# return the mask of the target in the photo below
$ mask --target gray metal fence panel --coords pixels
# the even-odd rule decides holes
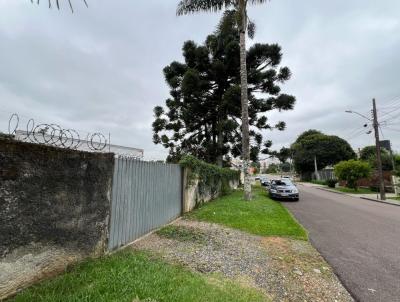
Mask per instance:
[[[147,162],[130,158],[116,158],[113,181],[110,226],[108,249],[112,250],[125,245],[146,234],[152,230],[165,224],[178,217],[182,211],[182,168],[178,165],[153,162]]]
[[[320,179],[320,180],[327,181],[325,180],[335,179],[335,175],[333,170],[329,169],[327,170],[319,170],[318,172]],[[312,174],[312,179],[314,180],[318,179],[314,171]]]

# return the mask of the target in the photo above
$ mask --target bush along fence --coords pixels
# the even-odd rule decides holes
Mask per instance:
[[[192,156],[186,156],[180,161],[180,165],[184,168],[184,194],[183,198],[184,202],[183,207],[183,212],[188,212],[204,203],[209,201],[217,197],[228,193],[233,189],[237,189],[239,185],[240,172],[232,169],[218,167],[218,166],[206,163]]]
[[[99,256],[129,244],[149,232],[171,221],[200,204],[227,192],[238,185],[239,172],[210,165],[191,157],[185,157],[179,165],[153,162],[146,162],[130,158],[120,158],[110,153],[92,153],[21,142],[0,137],[0,301],[19,290],[53,274],[63,271],[67,265],[88,257]]]

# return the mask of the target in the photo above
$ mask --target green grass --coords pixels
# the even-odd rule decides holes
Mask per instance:
[[[243,191],[236,191],[232,193],[205,204],[198,209],[186,215],[187,218],[221,224],[229,227],[234,228],[258,235],[267,236],[280,236],[289,237],[297,239],[307,240],[307,233],[304,228],[300,225],[296,221],[286,208],[278,202],[274,201],[267,197],[266,190],[256,185],[253,189],[253,200],[249,202],[243,201]]]
[[[321,185],[325,185],[323,186],[327,185],[326,181],[320,180],[311,180],[310,183]]]
[[[207,237],[206,233],[199,230],[185,227],[181,226],[169,225],[167,226],[162,228],[156,232],[158,235],[166,238],[173,239],[184,242],[185,241],[189,241],[201,244],[205,244],[207,241]]]
[[[353,189],[345,187],[338,187],[333,190],[339,191],[344,193],[359,194],[376,194],[376,192],[374,192],[371,190],[367,188],[358,188],[358,190],[357,191]]]
[[[163,301],[167,302],[174,301],[216,301],[220,302],[237,301],[265,301],[265,297],[259,292],[254,289],[245,287],[217,276],[207,276],[192,272],[182,267],[166,263],[142,252],[124,251],[104,258],[87,261],[74,267],[68,272],[52,280],[45,281],[38,285],[30,288],[17,295],[12,301],[17,302],[40,302],[90,302],[110,302]]]
[[[390,197],[390,199],[398,201],[400,201],[400,197]]]

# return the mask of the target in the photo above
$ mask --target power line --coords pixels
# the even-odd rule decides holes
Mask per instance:
[[[395,119],[399,118],[399,116],[395,115],[397,116],[392,115],[388,115],[391,116],[387,119],[381,122],[389,122]]]
[[[360,131],[360,126],[356,126],[358,127],[352,129],[352,130],[348,132],[350,134],[346,135],[346,137],[350,137],[354,135],[356,133]]]
[[[381,110],[386,110],[396,108],[399,106],[400,106],[400,105],[395,105],[393,106],[389,106],[379,107],[378,110],[383,111]]]
[[[395,121],[393,122],[387,123],[386,122],[384,126],[396,125],[400,125],[400,121]]]
[[[379,117],[381,118],[387,115],[391,115],[392,113],[397,111],[400,110],[400,106],[397,107],[397,108],[390,111],[386,113],[385,113]]]
[[[386,105],[378,108],[382,108],[389,107],[395,105],[399,100],[400,102],[400,96],[398,97],[397,97],[393,99],[390,101],[388,101],[390,102]]]
[[[392,130],[390,131],[400,132],[400,129],[397,129],[389,127],[385,127],[385,129]]]
[[[347,139],[347,140],[351,140],[356,138],[365,133],[365,134],[369,134],[364,132],[366,129],[364,128],[362,129],[358,131],[352,136],[348,138]],[[370,128],[369,131],[371,130]]]

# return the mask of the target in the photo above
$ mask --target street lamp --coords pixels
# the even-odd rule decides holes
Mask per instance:
[[[347,110],[344,112],[349,113],[353,113],[358,115],[366,119],[371,122],[373,120],[360,113],[350,110]]]

